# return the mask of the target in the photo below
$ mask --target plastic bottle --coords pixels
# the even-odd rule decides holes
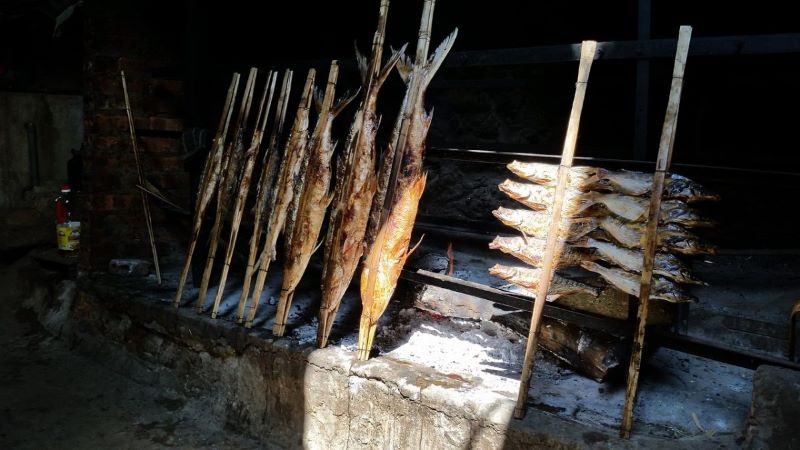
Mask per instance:
[[[61,189],[61,193],[55,200],[55,206],[57,241],[59,253],[68,256],[76,256],[79,250],[80,236],[80,223],[77,205],[72,192],[70,184],[64,184]]]

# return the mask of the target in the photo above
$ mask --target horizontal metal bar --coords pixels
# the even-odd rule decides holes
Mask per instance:
[[[570,44],[521,48],[480,50],[452,52],[442,65],[446,68],[502,66],[555,63],[579,61],[581,43]],[[724,56],[786,54],[800,53],[800,33],[782,34],[706,37],[693,38],[689,56]],[[653,39],[649,40],[610,41],[597,43],[596,60],[653,59],[658,58],[674,58],[677,39]],[[312,67],[326,69],[330,64],[330,58],[317,60],[277,61],[271,66],[278,67],[287,67],[300,70]],[[356,71],[356,66],[354,58],[339,59],[340,71]]]
[[[513,294],[481,284],[421,269],[402,269],[401,278],[415,283],[436,286],[487,300],[496,303],[528,312],[532,311],[533,299]],[[551,304],[545,304],[543,316],[553,319],[559,320],[597,330],[603,331],[616,336],[629,335],[631,327],[626,321],[599,316],[567,309]]]
[[[718,343],[683,335],[679,335],[658,330],[653,330],[647,335],[648,341],[657,343],[664,347],[701,357],[753,370],[762,365],[772,365],[800,371],[800,364],[792,362],[787,359],[778,358],[768,355],[751,352],[743,349],[729,347]]]

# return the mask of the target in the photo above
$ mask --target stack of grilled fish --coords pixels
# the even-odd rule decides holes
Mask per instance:
[[[614,171],[593,167],[572,167],[564,201],[563,222],[559,230],[560,253],[556,254],[556,268],[581,267],[595,273],[615,288],[631,295],[638,295],[643,259],[642,249],[645,239],[645,229],[652,185],[652,174],[630,171]],[[519,237],[498,237],[488,246],[514,256],[531,266],[510,267],[498,264],[490,269],[490,273],[533,293],[537,288],[554,197],[558,166],[540,163],[525,163],[514,161],[507,166],[511,172],[529,182],[507,180],[499,185],[500,190],[529,209],[499,208],[492,212],[500,221],[522,233]],[[714,222],[702,216],[690,205],[697,202],[715,201],[720,198],[688,178],[670,173],[665,181],[661,206],[651,298],[675,303],[695,301],[693,297],[680,285],[705,284],[693,276],[680,255],[714,254],[714,249],[688,229],[715,226]],[[547,299],[551,301],[561,295],[576,293],[599,294],[596,288],[555,274]]]

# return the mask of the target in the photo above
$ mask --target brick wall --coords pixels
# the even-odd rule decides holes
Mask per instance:
[[[184,166],[184,152],[181,139],[182,131],[183,82],[175,75],[180,72],[179,55],[172,30],[164,26],[165,18],[152,21],[149,11],[132,2],[86,2],[85,19],[84,90],[85,102],[84,175],[81,263],[84,268],[90,270],[105,269],[110,258],[131,257],[150,259],[151,254],[141,198],[136,186],[138,179],[130,139],[119,70],[125,69],[131,105],[138,136],[141,160],[146,178],[176,203],[189,209],[189,178]],[[160,201],[151,198],[150,203],[161,264],[180,257],[187,222],[184,217],[165,209]],[[182,26],[179,21],[173,25],[178,29]]]

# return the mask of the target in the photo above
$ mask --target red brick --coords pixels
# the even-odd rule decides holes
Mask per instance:
[[[93,195],[90,201],[91,206],[94,211],[110,211],[131,209],[138,197],[137,195],[131,194],[106,194],[102,195]]]
[[[148,160],[148,169],[154,171],[168,171],[181,172],[184,168],[184,161],[182,157],[178,156],[159,155],[159,156],[152,155]]]
[[[89,146],[99,151],[103,152],[127,150],[130,145],[130,140],[117,136],[93,136],[88,139]]]

